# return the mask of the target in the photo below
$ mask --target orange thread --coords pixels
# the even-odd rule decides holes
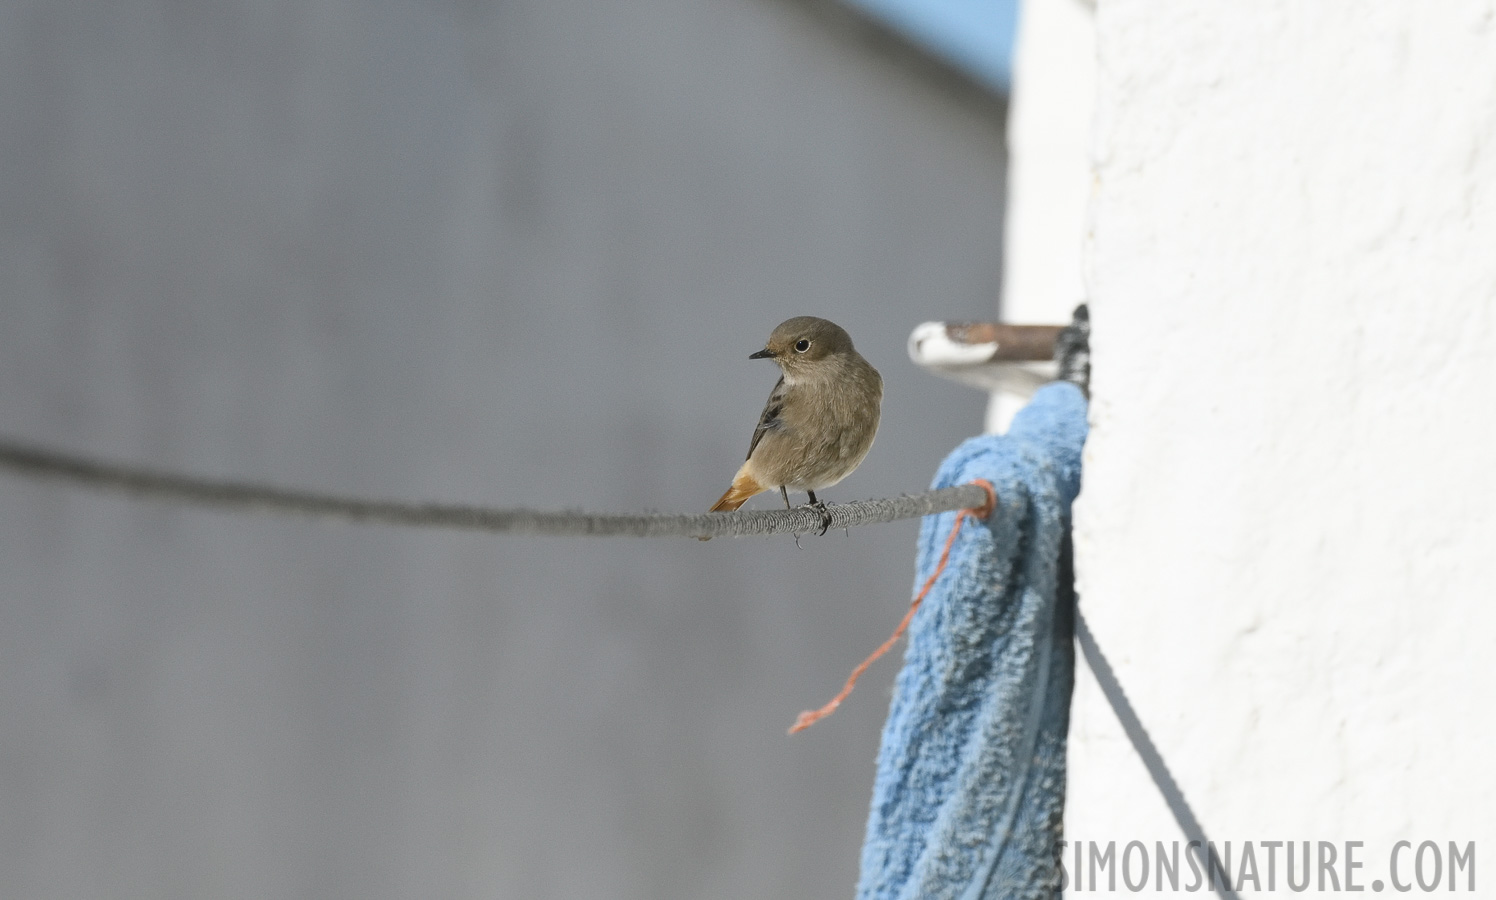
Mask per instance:
[[[959,510],[935,570],[914,598],[902,619],[888,639],[876,649],[854,669],[841,691],[827,703],[818,709],[802,711],[787,732],[793,734],[803,730],[833,713],[852,691],[857,681],[869,666],[890,649],[903,635],[922,602],[947,565],[951,549],[967,516],[984,519],[990,517],[997,507],[998,501],[994,486],[986,479],[975,479],[972,483],[981,487],[987,492],[988,500],[984,507]]]

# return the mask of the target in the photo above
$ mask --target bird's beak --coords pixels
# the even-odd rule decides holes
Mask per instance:
[[[776,356],[775,352],[767,348],[766,348],[750,355],[748,359],[754,359],[773,358]]]

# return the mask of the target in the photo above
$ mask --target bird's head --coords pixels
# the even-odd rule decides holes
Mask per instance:
[[[750,355],[750,359],[770,358],[776,362],[789,378],[810,374],[854,350],[851,338],[845,330],[829,320],[808,316],[800,316],[786,320],[774,329],[763,349]]]

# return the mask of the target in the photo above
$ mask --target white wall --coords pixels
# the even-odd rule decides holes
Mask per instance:
[[[1094,138],[1095,188],[1087,270],[1094,320],[1093,426],[1076,526],[1082,610],[1211,837],[1221,840],[1364,840],[1362,885],[1386,876],[1386,854],[1396,840],[1476,841],[1483,884],[1496,878],[1496,716],[1496,473],[1496,5],[1489,0],[1432,3],[1266,0],[1260,3],[1106,0],[1097,15],[1099,90]],[[1083,840],[1175,839],[1178,831],[1087,671],[1074,699],[1068,835]]]
[[[1004,266],[1000,308],[1002,321],[1047,324],[1069,322],[1074,307],[1085,298],[1081,254],[1090,189],[1088,144],[1095,80],[1093,9],[1078,0],[1029,0],[1021,5],[1008,124],[1008,203],[1004,231]],[[1030,391],[994,391],[986,418],[988,431],[1004,431],[1014,414],[1027,402]]]
[[[1005,322],[1047,323],[1068,321],[1070,310],[1084,298],[1081,245],[1089,193],[1089,157],[1087,151],[1096,74],[1093,11],[1078,0],[1030,0],[1022,6],[1014,64],[1015,70],[1009,117],[1008,217],[1005,224],[1002,311]]]

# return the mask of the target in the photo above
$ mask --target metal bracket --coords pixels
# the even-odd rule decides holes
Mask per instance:
[[[1056,325],[1019,325],[1003,323],[959,323],[927,322],[915,327],[908,340],[908,352],[912,361],[934,373],[989,392],[1011,393],[1027,398],[1039,387],[1057,377],[1059,368],[1054,360],[1056,341],[1065,327]]]

